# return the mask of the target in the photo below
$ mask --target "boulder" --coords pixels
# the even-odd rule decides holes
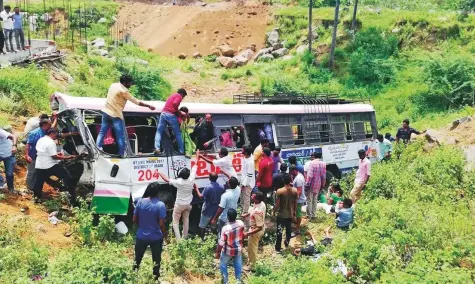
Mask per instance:
[[[255,44],[251,44],[250,49],[254,52],[256,52],[257,48],[256,50],[257,45]]]
[[[237,66],[243,66],[247,64],[250,59],[247,58],[242,56],[238,56],[234,57]]]
[[[194,54],[193,52],[193,56],[192,54],[193,58],[197,59],[195,58],[201,58],[202,56],[200,52],[195,52]]]
[[[236,59],[224,56],[220,56],[218,59],[219,62],[223,67],[228,68],[234,68],[237,64],[237,63]]]
[[[425,132],[424,136],[429,143],[433,143],[440,144],[438,143],[442,140],[440,135],[436,130],[430,129]],[[411,139],[412,141],[412,137],[411,135]]]
[[[268,47],[270,48],[264,48],[259,51],[256,55],[254,59],[255,60],[259,59],[261,57],[266,54],[270,54],[272,51],[272,47]]]
[[[450,126],[450,130],[454,130],[456,128],[461,124],[468,122],[470,122],[472,120],[471,117],[467,116],[465,117],[463,117],[452,122],[452,125]]]
[[[254,51],[250,49],[246,49],[242,51],[235,57],[242,57],[248,59],[246,60],[250,60],[252,59],[254,55]]]
[[[305,53],[306,50],[308,50],[308,46],[304,45],[297,47],[296,52],[297,54],[301,54]]]
[[[267,39],[266,41],[269,46],[273,46],[272,45],[277,43],[281,40],[280,39],[279,29],[275,29],[265,34],[267,35]]]
[[[222,56],[231,57],[233,57],[236,52],[230,45],[221,45],[217,47],[219,50]]]
[[[272,45],[272,47],[274,51],[280,49],[284,47],[282,43],[276,43]]]
[[[96,38],[95,40],[91,42],[91,46],[94,48],[98,48],[99,49],[105,47],[106,44],[105,39],[101,38]]]
[[[455,145],[459,143],[459,142],[456,138],[452,137],[449,137],[445,139],[445,144],[450,145]]]
[[[107,19],[103,17],[104,18],[100,18],[97,23],[107,23]]]
[[[96,55],[102,56],[106,56],[110,53],[107,50],[103,49],[94,49],[96,50],[92,50],[92,53]]]
[[[213,46],[210,49],[210,54],[208,55],[220,56],[220,54],[221,56],[220,51],[217,47]]]
[[[271,54],[265,54],[261,56],[258,59],[259,62],[268,62],[274,60],[274,56]]]
[[[184,53],[182,53],[177,57],[180,59],[186,59],[187,57],[188,56]]]
[[[275,58],[279,58],[284,56],[288,54],[288,49],[284,48],[283,48],[276,50],[272,52],[272,54]]]
[[[288,61],[286,60],[290,60],[294,57],[290,55],[285,55],[287,56],[283,56],[282,59],[283,60]]]

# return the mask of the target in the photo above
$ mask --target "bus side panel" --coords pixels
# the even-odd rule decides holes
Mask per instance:
[[[92,203],[96,213],[101,214],[126,215],[128,210],[131,188],[130,176],[132,164],[130,159],[124,159],[108,158],[101,156],[99,156],[95,164],[95,185]]]
[[[93,208],[95,208],[95,213],[98,214],[126,215],[128,211],[130,195],[130,186],[126,186],[121,184],[116,184],[96,182],[94,192],[92,203]]]

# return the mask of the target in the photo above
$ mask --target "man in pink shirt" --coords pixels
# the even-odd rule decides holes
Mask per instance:
[[[366,157],[366,152],[362,149],[358,151],[359,161],[359,166],[356,175],[354,186],[350,193],[350,196],[353,202],[354,205],[358,199],[359,200],[361,197],[362,192],[366,185],[370,177],[371,173],[371,164],[370,160]]]
[[[187,114],[179,110],[180,104],[183,99],[188,93],[183,89],[179,89],[176,93],[172,95],[168,98],[162,111],[160,116],[156,134],[155,139],[155,153],[158,154],[160,153],[161,137],[165,129],[166,125],[170,125],[175,136],[178,144],[178,149],[180,153],[184,153],[184,145],[179,124],[178,117],[183,116],[187,116]]]
[[[309,165],[307,173],[306,182],[306,186],[305,193],[307,201],[307,217],[313,220],[316,216],[316,212],[318,200],[319,195],[321,190],[325,187],[326,183],[326,163],[322,159],[322,153],[320,152],[314,154],[315,158]]]

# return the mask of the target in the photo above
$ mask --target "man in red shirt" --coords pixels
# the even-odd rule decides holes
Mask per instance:
[[[267,147],[263,149],[263,159],[260,161],[256,184],[259,190],[263,193],[264,197],[265,203],[267,199],[267,193],[272,191],[273,169],[273,161],[271,157],[271,150]]]
[[[178,149],[180,153],[184,153],[184,144],[182,138],[180,127],[178,120],[178,116],[187,116],[187,114],[179,110],[180,104],[183,99],[188,93],[183,89],[179,89],[176,93],[170,96],[167,100],[163,108],[160,116],[156,134],[155,139],[155,153],[160,154],[161,137],[165,129],[166,125],[170,125],[175,136],[178,144]]]

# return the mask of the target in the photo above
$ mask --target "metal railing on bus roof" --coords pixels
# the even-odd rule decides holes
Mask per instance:
[[[319,93],[311,95],[294,94],[282,93],[278,93],[271,96],[263,96],[259,94],[241,94],[233,96],[233,103],[236,104],[306,104],[304,105],[313,104],[340,104],[363,103],[367,103],[370,101],[360,100],[351,100],[347,99],[339,98],[338,94],[330,93]]]

